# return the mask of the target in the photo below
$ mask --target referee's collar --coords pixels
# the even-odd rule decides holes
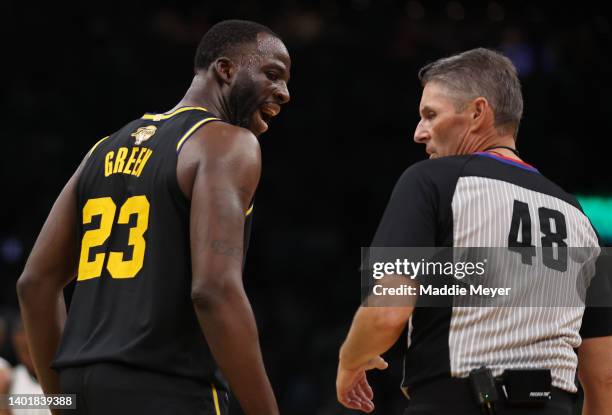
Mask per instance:
[[[473,154],[484,156],[495,159],[501,162],[533,172],[538,173],[540,172],[534,167],[522,161],[514,159],[500,155],[487,152],[477,152]]]

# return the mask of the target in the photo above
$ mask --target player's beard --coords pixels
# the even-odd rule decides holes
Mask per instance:
[[[243,128],[251,129],[253,116],[264,100],[258,96],[258,92],[256,83],[249,76],[245,75],[236,79],[229,96],[229,101],[231,112],[231,116],[230,123]]]

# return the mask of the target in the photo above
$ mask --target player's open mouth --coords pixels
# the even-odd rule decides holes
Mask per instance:
[[[277,115],[280,111],[280,106],[276,104],[272,103],[265,103],[257,110],[259,120],[261,123],[261,133],[265,132],[268,128],[268,125],[271,119]]]

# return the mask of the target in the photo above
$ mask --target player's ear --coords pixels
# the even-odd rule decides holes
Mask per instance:
[[[225,57],[218,57],[212,64],[212,68],[214,73],[216,77],[221,83],[230,84],[237,70],[235,63],[229,58]]]

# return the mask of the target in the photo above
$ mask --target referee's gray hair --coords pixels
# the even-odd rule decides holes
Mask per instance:
[[[423,67],[417,75],[423,87],[429,82],[437,82],[444,86],[455,100],[455,108],[457,112],[463,111],[468,102],[479,97],[484,97],[492,108],[494,115],[494,125],[500,132],[511,133],[516,137],[523,111],[523,101],[520,82],[517,75],[517,71],[511,60],[498,52],[483,48],[478,48],[438,60]],[[506,127],[510,127],[511,131],[506,131]]]

